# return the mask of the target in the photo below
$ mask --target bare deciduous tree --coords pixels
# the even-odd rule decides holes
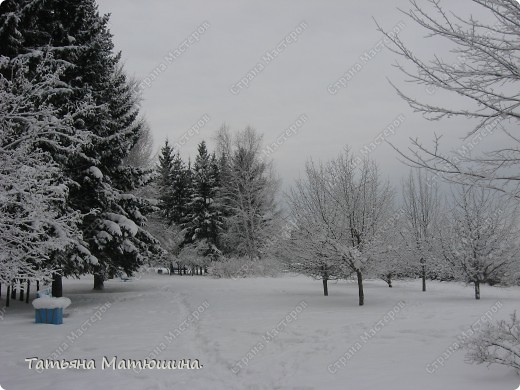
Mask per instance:
[[[435,138],[433,147],[426,146],[415,138],[408,152],[399,152],[411,166],[426,168],[441,175],[444,179],[460,183],[471,183],[511,194],[516,197],[520,197],[520,178],[516,172],[520,159],[520,138],[510,130],[519,123],[520,115],[520,98],[518,91],[520,80],[520,52],[516,44],[520,38],[520,4],[514,0],[471,0],[476,6],[487,11],[490,22],[482,22],[472,17],[464,18],[449,11],[437,0],[426,0],[430,7],[411,0],[412,10],[402,11],[413,21],[427,31],[429,38],[444,39],[447,47],[454,47],[444,58],[438,55],[430,59],[422,59],[397,36],[387,33],[379,26],[379,30],[392,42],[391,49],[403,58],[411,67],[400,64],[396,65],[412,82],[425,87],[425,94],[415,97],[394,86],[401,97],[414,109],[430,120],[453,117],[466,118],[473,128],[467,132],[466,139],[471,145],[451,155],[443,154],[440,150],[439,137]],[[498,128],[509,138],[509,145],[498,147],[479,156],[470,154],[471,146],[478,142]],[[454,95],[458,98],[446,105],[446,100],[437,103],[432,95],[437,89],[447,95]]]
[[[294,186],[288,194],[288,201],[291,217],[294,222],[294,228],[289,234],[289,239],[281,241],[279,247],[279,253],[288,264],[291,269],[322,280],[324,295],[328,297],[328,281],[344,276],[338,264],[341,254],[331,242],[337,238],[337,234],[340,212],[335,202],[330,196],[327,179],[327,172],[322,164],[316,164],[311,160],[306,163],[305,178],[297,180]]]
[[[143,125],[141,128],[137,141],[130,151],[128,155],[125,159],[125,162],[129,165],[139,168],[146,169],[151,169],[154,163],[153,142],[153,138],[149,124],[143,120]]]
[[[411,171],[407,180],[403,182],[403,201],[404,221],[402,234],[407,250],[415,259],[412,263],[412,270],[419,268],[422,281],[422,291],[426,291],[426,282],[428,262],[433,257],[435,244],[435,235],[440,209],[440,204],[437,187],[429,185],[427,174],[426,177],[420,169],[417,172]]]
[[[447,214],[445,221],[439,229],[439,236],[442,254],[447,265],[456,279],[475,284],[475,299],[480,299],[480,284],[507,282],[511,274],[517,272],[519,267],[517,258],[519,231],[518,226],[517,210],[511,202],[498,197],[495,192],[472,186],[460,186],[453,196],[453,206]]]
[[[224,245],[238,255],[244,255],[252,259],[261,257],[263,244],[274,232],[274,228],[278,214],[276,203],[276,196],[279,185],[273,171],[272,163],[264,162],[261,158],[262,136],[250,127],[233,134],[224,125],[217,134],[217,154],[220,162],[221,178],[221,201],[225,214],[227,228],[222,240]]]
[[[342,221],[342,231],[338,236],[339,240],[335,242],[342,255],[343,266],[356,274],[358,284],[359,306],[364,305],[363,274],[381,254],[381,230],[391,214],[393,195],[389,185],[381,180],[377,165],[368,159],[364,159],[360,164],[348,150],[329,164],[331,194],[339,209]]]
[[[347,151],[346,153],[324,165],[307,162],[305,180],[297,182],[289,198],[293,216],[297,226],[291,237],[298,239],[296,245],[310,249],[315,256],[315,270],[335,260],[334,275],[345,277],[352,274],[356,275],[358,286],[359,306],[364,305],[363,273],[372,269],[373,263],[383,252],[380,247],[383,242],[380,234],[392,210],[392,194],[388,185],[382,182],[378,174],[377,165],[366,159],[360,163]],[[296,251],[292,254],[304,262],[310,260]]]
[[[491,365],[492,364],[497,364],[515,368],[520,374],[520,321],[515,312],[511,316],[510,321],[501,320],[494,324],[487,323],[483,330],[478,334],[469,339],[464,345],[467,350],[466,361],[470,363],[483,364]]]

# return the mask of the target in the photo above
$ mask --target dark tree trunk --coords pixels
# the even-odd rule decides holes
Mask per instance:
[[[19,294],[19,299],[22,303],[25,299],[24,298],[24,286],[22,281],[20,279],[20,285],[19,289],[20,287]]]
[[[52,296],[55,297],[62,297],[63,295],[62,276],[58,274],[53,274],[52,287],[51,286],[52,292]]]
[[[363,279],[361,271],[357,270],[356,272],[358,284],[359,298],[359,306],[363,306],[364,304],[364,298],[363,283]]]
[[[27,280],[27,286],[26,297],[25,302],[28,303],[29,303],[30,286],[30,280]]]
[[[96,290],[103,290],[104,288],[104,276],[103,274],[95,273],[94,276],[94,285],[93,289]]]
[[[322,279],[323,285],[324,296],[328,296],[328,279],[325,277]]]
[[[11,286],[11,299],[14,300],[16,299],[16,283]]]
[[[421,259],[421,264],[422,264],[421,268],[422,284],[422,291],[425,292],[426,290],[426,266],[423,259]]]
[[[387,283],[389,288],[390,288],[394,287],[392,285],[392,273],[388,273],[385,275],[384,276],[383,280]]]
[[[11,286],[9,285],[7,285],[6,298],[6,307],[9,307],[10,305],[10,292]]]
[[[475,286],[475,298],[476,300],[480,300],[480,282],[478,281],[476,281],[474,282]]]

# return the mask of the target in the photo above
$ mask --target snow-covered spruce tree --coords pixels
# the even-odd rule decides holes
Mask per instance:
[[[170,188],[172,208],[171,213],[171,219],[175,224],[180,225],[185,221],[189,210],[189,206],[191,198],[192,180],[192,172],[182,159],[177,151],[174,156],[172,163],[170,178]],[[216,178],[215,185],[218,189],[219,186],[218,181],[219,172],[213,172],[214,177]]]
[[[72,158],[67,158],[55,151],[51,151],[53,159],[62,166],[66,177],[75,183],[69,187],[70,195],[66,205],[86,215],[80,227],[85,245],[99,263],[92,271],[95,275],[95,287],[100,288],[105,273],[120,269],[130,273],[136,269],[148,253],[157,252],[156,241],[142,227],[145,221],[143,214],[150,208],[147,202],[131,194],[132,190],[147,181],[141,169],[124,165],[123,161],[138,138],[142,124],[138,119],[138,99],[119,64],[119,55],[113,52],[112,38],[107,28],[108,16],[99,16],[95,1],[50,0],[45,2],[30,0],[24,0],[17,9],[14,17],[11,12],[2,16],[2,20],[14,20],[17,25],[15,33],[20,45],[11,45],[11,57],[24,56],[35,62],[42,53],[49,52],[60,62],[68,65],[60,79],[67,93],[56,93],[52,100],[62,116],[74,115],[74,129],[78,131],[87,130],[91,132],[90,141]],[[92,110],[76,115],[78,104],[86,99],[92,99],[95,106]],[[62,253],[56,256],[56,260],[70,258],[70,254]]]
[[[145,258],[162,253],[157,242],[144,228],[146,221],[145,214],[153,210],[152,205],[148,201],[133,194],[134,190],[148,183],[153,178],[150,171],[124,164],[125,159],[138,139],[143,123],[139,118],[138,97],[128,81],[119,64],[120,55],[114,53],[110,34],[107,29],[108,18],[97,15],[97,10],[95,6],[87,9],[92,13],[95,36],[90,49],[79,58],[77,67],[82,76],[92,76],[81,88],[87,88],[100,108],[95,114],[84,118],[85,126],[93,131],[94,135],[91,145],[83,150],[91,166],[81,171],[80,167],[85,167],[85,160],[79,159],[69,171],[79,184],[78,191],[71,191],[73,206],[85,213],[93,209],[101,211],[91,218],[85,218],[82,227],[84,239],[89,245],[89,250],[100,260],[100,266],[94,270],[95,288],[102,288],[103,277],[120,269],[129,274],[136,271]]]
[[[519,234],[518,226],[517,209],[509,200],[497,196],[495,192],[473,186],[467,186],[459,185],[453,196],[453,205],[442,222],[438,232],[442,255],[451,274],[458,280],[474,284],[476,299],[480,299],[480,284],[489,283],[493,284],[507,282],[511,275],[518,272],[520,265],[517,259]]]
[[[157,167],[157,188],[158,186],[161,213],[169,225],[176,224],[180,226],[185,221],[188,211],[188,206],[191,200],[192,178],[190,169],[183,161],[178,151],[177,152],[170,146],[167,140],[161,149],[159,157],[159,163]]]
[[[225,233],[222,238],[224,249],[231,254],[256,259],[265,255],[270,241],[276,230],[279,214],[275,200],[278,189],[278,182],[274,176],[272,163],[264,161],[261,156],[262,138],[253,128],[249,127],[233,134],[223,125],[217,136],[217,147],[221,176],[221,203],[224,209],[225,221]]]
[[[159,206],[162,215],[167,222],[169,224],[173,223],[172,215],[174,206],[173,206],[172,183],[172,173],[174,154],[174,150],[170,145],[168,140],[166,140],[160,151],[158,159],[158,165],[156,169],[157,173],[157,178],[156,178],[158,193],[159,191],[158,198],[160,202]]]
[[[69,269],[86,270],[95,260],[81,243],[81,235],[77,227],[81,219],[79,214],[67,207],[69,193],[66,180],[60,167],[53,159],[49,152],[42,150],[59,150],[65,157],[75,154],[88,138],[88,132],[74,132],[72,116],[60,117],[58,109],[50,103],[51,98],[62,86],[59,80],[61,70],[49,54],[36,67],[34,72],[29,72],[26,60],[15,59],[10,61],[5,57],[0,59],[0,69],[10,69],[11,79],[6,79],[0,72],[0,274],[0,283],[10,284],[16,277],[22,276],[50,281],[57,265],[52,260],[54,254],[65,249],[74,249],[83,255],[68,259],[67,264]],[[32,73],[32,78],[28,80],[28,73]]]
[[[492,365],[490,364],[496,364],[514,368],[520,373],[520,320],[514,311],[509,321],[505,320],[500,320],[495,324],[487,323],[482,330],[465,342],[464,348],[468,350],[466,357],[466,362],[471,363]]]
[[[195,162],[191,171],[191,182],[190,199],[187,205],[187,212],[184,218],[183,228],[185,228],[186,234],[186,244],[193,244],[200,248],[200,241],[204,243],[206,249],[202,256],[214,257],[220,254],[219,245],[219,235],[222,229],[223,224],[222,220],[221,207],[218,201],[219,185],[219,173],[217,161],[215,155],[210,155],[207,149],[205,141],[202,141],[198,146],[198,152]]]
[[[434,267],[432,263],[435,258],[436,238],[437,227],[441,206],[436,185],[431,185],[429,180],[430,176],[419,170],[415,172],[411,171],[408,178],[403,182],[402,191],[403,201],[404,221],[401,232],[403,241],[405,245],[403,253],[404,258],[411,256],[413,260],[410,263],[411,268],[422,278],[422,291],[426,291],[426,280],[429,266]]]

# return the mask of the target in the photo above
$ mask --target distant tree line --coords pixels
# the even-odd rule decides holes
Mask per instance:
[[[158,159],[157,174],[157,196],[162,217],[169,227],[174,227],[179,234],[176,248],[172,251],[179,261],[198,261],[206,264],[224,257],[237,256],[254,260],[266,255],[265,246],[278,222],[278,213],[275,198],[278,186],[274,176],[271,164],[263,161],[261,154],[262,138],[255,130],[249,127],[233,134],[226,126],[218,130],[216,151],[210,153],[205,141],[200,142],[194,161],[184,161],[180,155],[180,151],[174,149],[167,140],[161,149]]]

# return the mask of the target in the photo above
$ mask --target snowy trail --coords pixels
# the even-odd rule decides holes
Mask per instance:
[[[503,306],[496,314],[496,318],[505,318],[519,306],[520,288],[501,289],[485,287],[481,302],[472,300],[471,289],[460,285],[431,283],[426,294],[420,294],[418,282],[398,282],[392,290],[377,281],[367,281],[365,308],[357,306],[355,285],[345,282],[331,285],[329,298],[321,296],[320,283],[304,277],[265,278],[233,280],[221,280],[204,277],[146,275],[143,279],[130,282],[108,281],[104,292],[92,292],[89,279],[65,281],[65,293],[73,301],[63,325],[34,325],[32,309],[17,301],[0,322],[0,385],[7,389],[90,389],[94,387],[134,389],[299,389],[361,389],[416,390],[453,389],[462,390],[517,389],[520,377],[507,368],[472,366],[464,363],[464,352],[457,351],[433,374],[426,373],[426,366],[439,356],[469,326],[499,300]],[[102,356],[145,360],[155,349],[157,359],[199,359],[204,368],[197,370],[100,370]],[[48,369],[41,373],[29,369],[24,359],[32,356],[44,358],[58,349],[64,341],[70,345],[58,357],[96,359],[97,370],[66,370]],[[359,338],[399,302],[404,302],[404,308],[366,343]],[[85,327],[85,331],[71,342],[66,338],[108,303],[110,307],[101,315],[101,319]],[[362,347],[332,374],[327,368],[359,342]],[[288,314],[303,306],[294,320],[282,324],[277,334],[272,333]],[[238,361],[243,366],[235,373]],[[168,341],[168,334],[177,334]],[[188,325],[181,331],[186,320]],[[273,336],[266,338],[267,331]]]

